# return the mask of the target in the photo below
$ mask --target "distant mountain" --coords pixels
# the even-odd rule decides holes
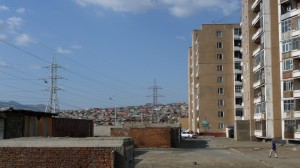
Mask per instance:
[[[42,112],[45,111],[46,106],[42,104],[34,105],[24,105],[14,101],[10,101],[6,102],[0,101],[0,108],[11,107],[15,108],[13,109],[29,110]]]

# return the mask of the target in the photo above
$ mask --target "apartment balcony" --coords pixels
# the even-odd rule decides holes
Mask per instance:
[[[257,27],[259,27],[260,23],[261,22],[259,22],[262,16],[262,12],[259,12],[256,16],[252,21],[252,26]]]
[[[300,29],[296,29],[298,30],[293,30],[291,34],[292,37],[295,37],[300,35]]]
[[[235,116],[235,120],[244,120],[244,116]]]
[[[265,96],[259,96],[255,98],[254,99],[254,103],[256,104],[262,102],[266,101],[265,100]]]
[[[235,97],[242,97],[242,93],[240,92],[235,92]]]
[[[285,119],[293,119],[294,117],[294,112],[283,112],[282,114],[282,118]]]
[[[235,33],[234,38],[236,40],[240,40],[240,35],[236,35]]]
[[[300,50],[294,50],[291,52],[291,56],[294,57],[299,57],[300,55]]]
[[[252,39],[253,42],[256,42],[261,39],[258,38],[262,35],[263,31],[263,28],[261,27],[253,34]]]
[[[256,80],[253,84],[254,89],[255,88],[259,87],[259,86],[264,84],[265,83],[265,79],[261,79],[257,81]]]
[[[261,44],[259,45],[258,46],[253,52],[252,55],[255,56],[264,48],[264,44]]]
[[[257,120],[266,120],[266,113],[258,113],[254,114],[254,119]]]
[[[239,46],[234,46],[234,51],[240,51],[241,49],[241,47]]]
[[[295,132],[294,135],[294,139],[300,139],[300,132],[298,131],[299,132]]]
[[[251,7],[251,10],[254,12],[258,12],[260,9],[260,4],[261,0],[255,0]]]
[[[234,69],[234,73],[237,74],[241,74],[242,72],[241,68],[237,69]]]
[[[264,132],[261,130],[255,130],[254,133],[255,136],[258,137],[263,137],[264,136]]]
[[[296,118],[300,118],[300,111],[294,111],[293,117]]]
[[[280,16],[280,19],[283,20],[287,19],[294,16],[298,15],[300,12],[299,13],[300,10],[294,9]]]
[[[300,90],[294,90],[293,93],[293,97],[296,98],[300,98]]]
[[[291,0],[280,0],[280,3],[282,3],[290,1]]]
[[[293,69],[292,76],[293,78],[297,78],[300,77],[300,70],[298,69],[294,70]]]
[[[235,108],[238,109],[243,109],[242,103],[240,104],[235,104]]]

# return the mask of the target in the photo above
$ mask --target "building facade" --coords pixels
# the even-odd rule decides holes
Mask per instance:
[[[242,36],[242,49],[243,57],[242,61],[243,71],[243,90],[244,120],[250,125],[248,135],[249,133],[249,140],[255,138],[264,139],[281,138],[282,133],[281,128],[281,105],[280,97],[281,93],[280,88],[280,60],[279,47],[278,2],[273,0],[242,0],[242,11],[241,26],[243,31]],[[237,131],[240,125],[236,125]]]
[[[280,56],[281,66],[281,94],[282,128],[283,139],[288,140],[300,140],[300,75],[300,15],[300,0],[278,0],[279,20],[279,30],[280,44],[281,48],[280,50],[281,58]]]
[[[240,51],[241,49],[241,29],[239,24],[204,24],[201,29],[192,31],[192,47],[189,48],[188,53],[188,71],[189,113],[189,130],[198,133],[213,134],[217,136],[225,136],[226,128],[233,127],[235,119],[243,119],[242,94],[242,77],[241,64],[242,56]]]

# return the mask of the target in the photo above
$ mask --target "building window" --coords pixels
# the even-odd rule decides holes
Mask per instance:
[[[243,110],[236,110],[236,116],[243,117]]]
[[[296,29],[299,29],[300,27],[300,18],[296,18],[295,23],[296,21]]]
[[[242,74],[235,74],[235,81],[242,82]]]
[[[240,70],[241,70],[241,62],[237,61],[235,63],[235,69]]]
[[[241,47],[241,40],[234,40],[234,46],[237,47]]]
[[[281,26],[282,30],[282,34],[283,33],[291,31],[291,19],[287,19],[287,20],[282,21]]]
[[[294,132],[295,130],[296,123],[295,120],[284,120],[284,131],[287,132]]]
[[[283,60],[283,69],[284,71],[288,71],[293,69],[293,60],[291,59],[287,59]]]
[[[222,43],[221,42],[217,42],[217,48],[222,48]]]
[[[218,111],[218,116],[219,118],[223,118],[224,116],[224,112],[222,111]]]
[[[242,59],[242,55],[240,51],[235,51],[234,53],[234,57],[240,59]]]
[[[217,31],[217,37],[222,37],[222,31]]]
[[[223,65],[217,65],[217,71],[223,71]]]
[[[283,82],[283,91],[293,91],[294,90],[293,87],[293,80],[286,80],[284,81]]]
[[[294,108],[295,104],[293,99],[289,99],[291,100],[284,100],[284,112],[289,112],[294,111]]]
[[[223,60],[223,54],[217,54],[217,60]]]
[[[294,38],[292,44],[293,42],[293,49],[292,47],[293,50],[300,49],[300,38],[298,37],[299,38]]]
[[[224,100],[223,99],[219,99],[218,102],[218,106],[224,106]]]
[[[235,85],[235,93],[241,93],[242,87],[242,85]]]
[[[241,29],[241,28],[234,28],[234,35],[241,36],[241,32],[242,34]]]
[[[291,40],[287,40],[287,41],[282,42],[282,53],[290,52],[292,49],[292,45]]]
[[[218,88],[217,92],[219,93],[217,94],[224,94],[224,88]]]
[[[224,129],[224,123],[218,123],[218,128],[220,129]]]
[[[217,79],[217,83],[223,83],[223,77],[222,76],[218,76]]]

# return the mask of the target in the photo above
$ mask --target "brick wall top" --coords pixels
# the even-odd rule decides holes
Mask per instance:
[[[53,137],[49,138],[35,137],[22,137],[24,138],[20,138],[1,140],[0,147],[121,147],[124,143],[131,142],[133,138],[127,137],[99,137],[77,138],[57,138]]]

